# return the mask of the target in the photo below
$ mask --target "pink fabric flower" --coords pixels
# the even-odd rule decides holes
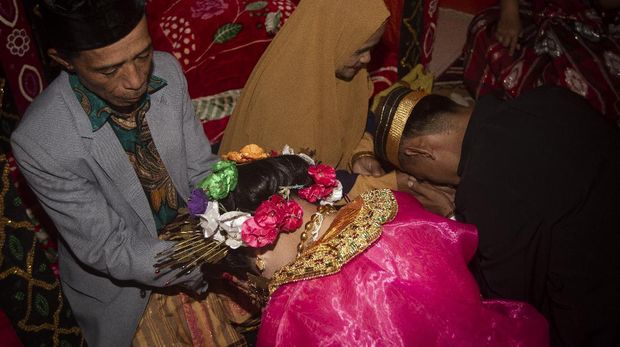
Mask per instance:
[[[263,227],[271,227],[276,228],[280,224],[284,217],[284,213],[282,207],[284,206],[284,202],[280,202],[276,199],[270,199],[261,203],[255,212],[254,217],[257,224]]]
[[[311,203],[315,202],[330,194],[333,188],[330,189],[318,184],[311,185],[313,186],[300,189],[298,192],[298,196],[303,199]],[[326,194],[327,190],[330,192]]]
[[[287,201],[284,211],[284,216],[283,220],[281,224],[281,230],[289,232],[294,231],[302,226],[303,220],[303,211],[301,207],[297,202],[293,201]]]
[[[273,194],[268,200],[270,202],[274,204],[279,208],[281,209],[285,208],[287,202],[281,195],[277,194]]]
[[[317,165],[309,166],[308,173],[313,179],[316,184],[323,185],[327,187],[334,186],[336,185],[336,172],[334,168],[330,166],[322,164]]]
[[[263,247],[270,244],[274,242],[278,235],[278,231],[276,227],[263,227],[257,224],[255,218],[250,218],[244,222],[241,231],[241,237],[243,242],[251,247],[258,248]]]

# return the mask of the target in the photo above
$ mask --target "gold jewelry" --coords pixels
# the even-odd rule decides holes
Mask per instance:
[[[265,260],[260,257],[261,256],[256,256],[255,264],[257,268],[261,273],[265,270],[266,266]]]
[[[297,247],[297,257],[300,257],[303,252],[305,248],[305,244],[307,240],[309,235],[313,235],[312,236],[313,241],[317,241],[319,233],[325,216],[335,213],[336,211],[335,207],[331,205],[323,205],[317,207],[317,211],[311,216],[310,220],[306,223],[302,232],[300,236],[300,242]]]
[[[398,211],[398,206],[392,191],[388,189],[367,191],[361,195],[362,203],[349,211],[342,211],[338,218],[319,242],[306,250],[303,254],[274,273],[269,283],[269,290],[271,294],[280,286],[287,283],[321,277],[336,273],[341,270],[344,265],[372,245],[380,236],[382,232],[381,225],[392,220]]]
[[[295,257],[299,258],[304,249],[304,245],[308,237],[308,232],[314,227],[315,223],[315,221],[314,223],[316,213],[314,214],[313,214],[310,220],[305,225],[304,229],[301,234],[300,237],[300,241],[298,245],[297,246],[297,256]]]
[[[374,152],[370,151],[361,151],[352,155],[349,165],[351,170],[352,170],[353,166],[358,160],[362,158],[367,157],[375,158],[375,156]]]

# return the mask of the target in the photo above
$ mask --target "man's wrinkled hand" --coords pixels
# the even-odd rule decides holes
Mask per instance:
[[[385,172],[376,158],[371,156],[365,156],[361,157],[354,162],[352,166],[352,173],[368,176],[372,176],[376,177],[383,176]]]

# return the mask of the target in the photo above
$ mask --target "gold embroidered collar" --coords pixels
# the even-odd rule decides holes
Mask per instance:
[[[320,241],[306,250],[299,257],[276,272],[269,283],[269,291],[271,295],[280,286],[288,283],[317,278],[327,276],[339,272],[344,265],[371,246],[380,237],[382,230],[381,225],[393,219],[397,212],[398,207],[392,191],[388,189],[368,191],[361,195],[361,205],[351,222],[341,226],[339,219],[343,218],[342,210]]]

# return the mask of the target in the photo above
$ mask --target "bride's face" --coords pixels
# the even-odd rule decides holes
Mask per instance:
[[[295,259],[297,254],[297,247],[301,240],[300,238],[306,224],[311,218],[313,214],[317,212],[316,206],[305,201],[295,197],[294,200],[299,203],[303,210],[303,223],[301,227],[294,231],[289,233],[283,232],[280,233],[275,243],[270,246],[258,250],[257,255],[257,263],[262,261],[264,268],[262,275],[267,278],[271,278],[275,272]],[[319,232],[319,238],[326,231],[333,220],[334,214],[325,216]],[[308,244],[313,241],[309,240],[305,242]]]

